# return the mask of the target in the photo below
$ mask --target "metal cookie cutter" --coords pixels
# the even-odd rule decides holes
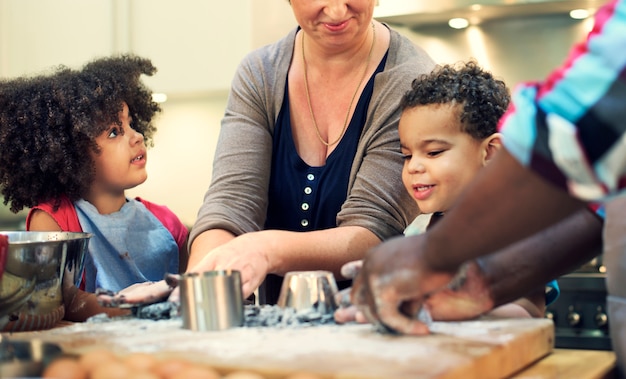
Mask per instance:
[[[184,328],[197,331],[207,331],[222,330],[242,326],[244,321],[242,288],[240,272],[233,270],[218,270],[199,273],[181,274],[179,283],[182,319]]]

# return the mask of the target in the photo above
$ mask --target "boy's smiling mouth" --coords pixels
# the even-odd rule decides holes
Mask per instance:
[[[420,192],[428,190],[434,187],[434,185],[423,185],[419,184],[421,185],[415,185],[413,186],[414,190]]]
[[[424,201],[428,199],[433,193],[435,186],[435,185],[416,184],[412,186],[413,192],[413,198],[418,201]]]

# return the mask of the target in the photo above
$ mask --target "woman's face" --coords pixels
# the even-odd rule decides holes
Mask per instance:
[[[365,35],[370,27],[373,17],[376,0],[291,0],[291,4],[296,20],[307,36],[322,44],[330,46],[340,46],[357,42],[361,39],[355,37],[359,35]]]

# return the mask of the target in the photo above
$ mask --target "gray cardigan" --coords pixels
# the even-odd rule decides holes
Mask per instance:
[[[214,158],[212,180],[190,235],[190,244],[201,232],[215,228],[226,229],[237,235],[262,229],[266,218],[272,149],[272,136],[276,120],[283,102],[287,75],[292,57],[297,29],[294,29],[284,38],[275,43],[258,49],[248,54],[240,64],[233,80]],[[433,60],[421,49],[392,29],[385,70],[376,75],[373,94],[350,174],[347,197],[337,218],[337,226],[352,225],[365,227],[383,240],[402,233],[407,224],[419,214],[416,205],[404,188],[400,177],[403,163],[397,130],[400,115],[399,100],[410,87],[410,82],[420,74],[430,72],[434,66]]]

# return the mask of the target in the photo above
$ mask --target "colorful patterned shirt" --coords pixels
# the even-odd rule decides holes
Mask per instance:
[[[549,181],[568,191],[574,196],[587,201],[601,200],[626,188],[626,98],[626,0],[611,0],[596,13],[594,27],[584,42],[575,46],[562,67],[556,70],[543,82],[522,84],[516,88],[510,108],[501,121],[500,129],[504,136],[504,145],[522,164],[532,169]]]

